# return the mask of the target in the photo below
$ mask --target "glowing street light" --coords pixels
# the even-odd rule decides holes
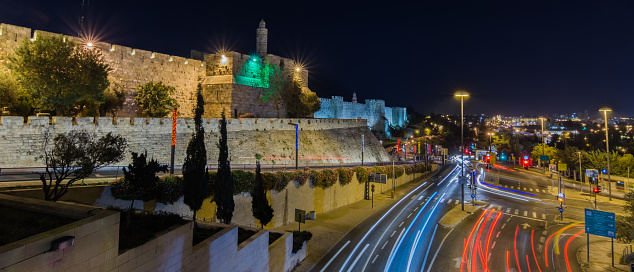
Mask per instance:
[[[461,101],[461,149],[465,148],[464,147],[464,108],[463,106],[464,102],[464,98],[469,96],[469,94],[465,92],[461,91],[455,94],[455,97],[459,97]],[[461,173],[464,178],[464,153],[462,149],[461,151]],[[464,212],[464,184],[461,184],[461,195],[462,209]]]
[[[609,140],[609,136],[607,113],[609,111],[613,111],[609,108],[603,108],[598,111],[603,111],[604,113],[605,126],[606,134],[606,144],[607,164],[608,184],[609,200],[612,201],[611,192],[610,169],[610,159]]]

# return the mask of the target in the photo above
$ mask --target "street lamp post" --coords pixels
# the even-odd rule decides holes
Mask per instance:
[[[542,147],[542,156],[545,155],[545,148],[544,131],[544,119],[546,118],[540,117],[541,125],[541,129]],[[539,164],[540,162],[540,167],[542,167],[542,174],[544,174],[545,173],[545,169],[543,165],[542,164],[541,159],[540,157]]]
[[[461,103],[461,151],[460,149],[461,157],[461,176],[464,177],[464,124],[464,110],[463,112],[464,106],[463,108],[464,102],[464,98],[469,96],[470,95],[464,92],[459,92],[455,94],[456,97],[460,97]],[[461,180],[461,201],[462,209],[464,212],[464,185]]]
[[[609,199],[610,201],[612,200],[611,191],[610,168],[610,160],[609,139],[609,134],[608,127],[607,112],[612,110],[609,108],[603,108],[599,110],[604,112],[605,127],[606,133],[606,143],[607,163],[608,184]]]
[[[361,166],[365,165],[364,164],[364,134],[361,134],[361,152],[362,150],[361,155]]]
[[[580,189],[581,187],[580,192],[582,192],[583,185],[582,182],[583,177],[582,173],[581,160],[581,152],[579,152],[581,151],[577,152],[579,156],[579,173]]]

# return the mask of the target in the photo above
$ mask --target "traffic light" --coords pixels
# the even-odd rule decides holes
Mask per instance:
[[[485,160],[486,158],[486,162],[489,163],[490,163],[491,158],[489,154],[487,154]]]
[[[596,188],[593,188],[593,192],[596,194],[600,193],[601,191],[601,186],[597,186]]]
[[[558,193],[557,200],[560,202],[564,202],[564,195],[560,193],[559,195]]]

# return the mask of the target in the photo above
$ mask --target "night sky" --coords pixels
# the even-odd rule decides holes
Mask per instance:
[[[255,52],[255,31],[261,18],[265,19],[269,33],[269,53],[303,61],[310,71],[309,87],[321,97],[342,96],[349,102],[354,90],[360,100],[371,98],[385,99],[387,106],[411,106],[421,113],[459,113],[459,102],[452,97],[455,90],[465,89],[473,95],[465,103],[465,114],[545,114],[583,112],[585,108],[594,116],[599,116],[598,108],[611,106],[617,116],[634,116],[634,48],[634,4],[630,1],[435,1],[427,3],[403,4],[387,1],[367,1],[356,3],[312,1],[295,1],[284,3],[277,1],[209,1],[193,4],[188,1],[139,1],[91,0],[87,10],[86,24],[101,41],[189,58],[191,50],[215,52],[223,48],[244,53]],[[82,1],[56,1],[0,0],[0,22],[60,33],[77,35]]]

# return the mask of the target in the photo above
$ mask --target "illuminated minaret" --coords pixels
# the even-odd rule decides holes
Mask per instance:
[[[268,31],[265,26],[265,21],[262,19],[259,24],[259,28],[256,31],[256,40],[257,44],[256,47],[256,51],[261,57],[265,57],[267,54],[267,47]]]

